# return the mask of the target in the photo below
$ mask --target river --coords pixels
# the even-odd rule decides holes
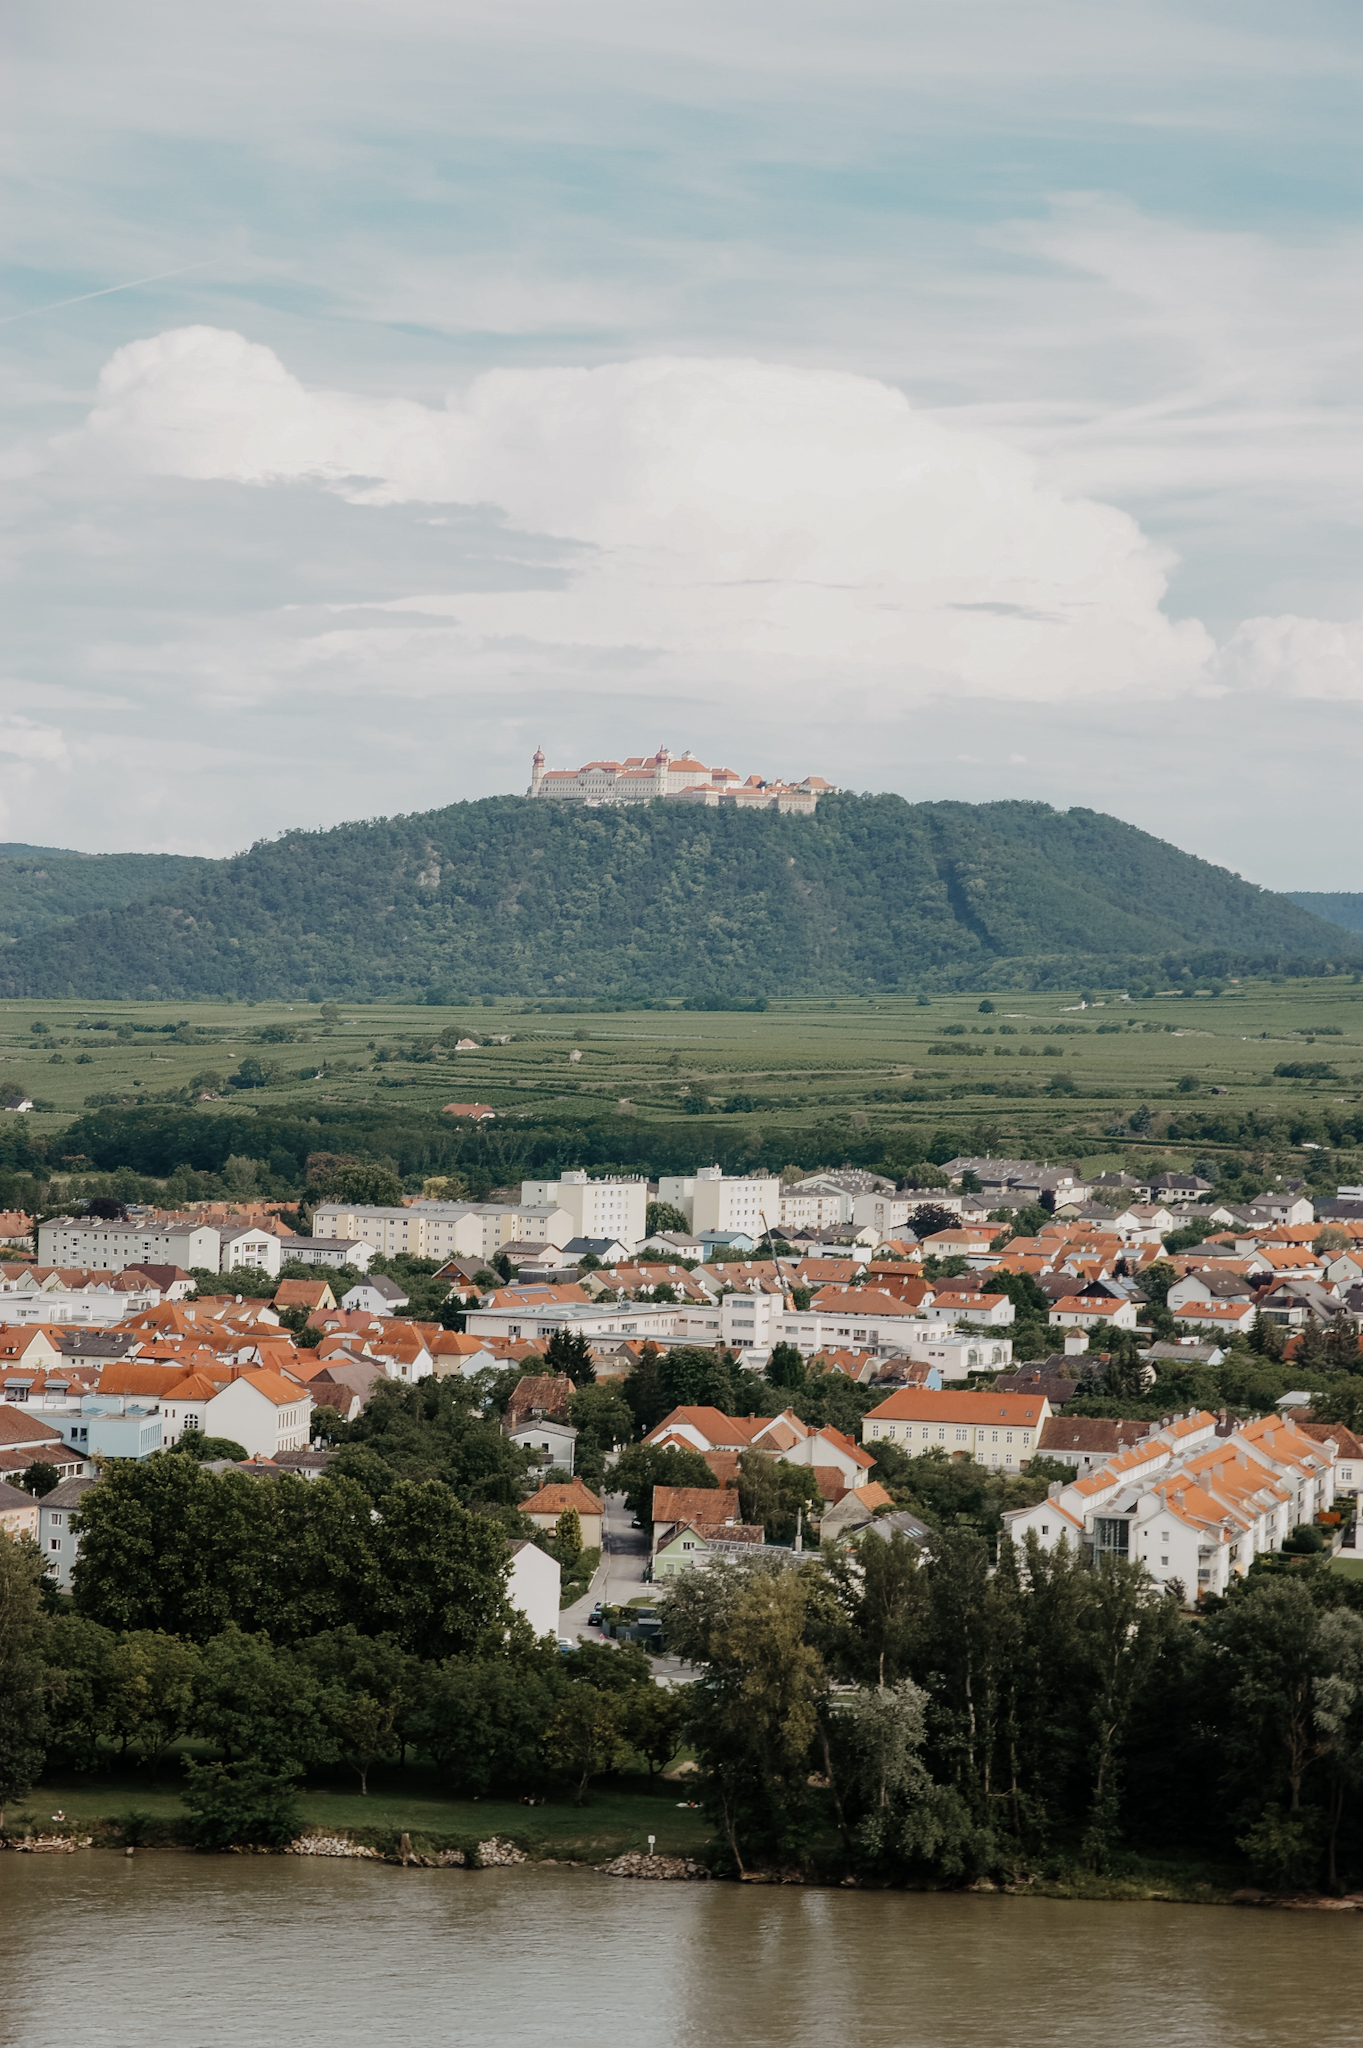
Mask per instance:
[[[1208,1908],[626,1881],[555,1867],[478,1872],[400,1870],[341,1861],[87,1852],[66,1856],[0,1855],[1,2039],[8,2048],[366,2048],[378,2042],[536,2048],[1098,2048],[1281,2048],[1324,2037],[1354,2038],[1363,1978],[1363,1917]]]

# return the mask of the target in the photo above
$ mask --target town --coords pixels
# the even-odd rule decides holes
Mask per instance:
[[[444,1495],[458,1520],[417,1543],[420,1578],[478,1556],[482,1602],[553,1654],[560,1687],[585,1656],[644,1656],[631,1678],[672,1701],[656,1735],[666,1765],[682,1745],[691,1680],[715,1664],[714,1601],[770,1577],[804,1603],[809,1570],[848,1590],[888,1568],[925,1588],[966,1556],[997,1586],[1005,1567],[1019,1597],[1055,1569],[1086,1574],[1089,1600],[1117,1570],[1138,1615],[1234,1616],[1233,1592],[1276,1572],[1274,1591],[1301,1593],[1290,1574],[1359,1563],[1357,1512],[1363,1445],[1329,1393],[1357,1387],[1363,1311],[1363,1187],[1320,1198],[1288,1179],[1237,1205],[1195,1174],[1106,1172],[985,1154],[950,1158],[927,1187],[855,1167],[741,1176],[710,1166],[657,1179],[566,1170],[481,1201],[444,1198],[438,1186],[389,1201],[366,1200],[364,1171],[313,1199],[305,1235],[275,1201],[197,1202],[173,1211],[101,1198],[59,1215],[0,1217],[12,1258],[0,1266],[0,1525],[36,1557],[49,1601],[129,1641],[151,1628],[212,1647],[171,1558],[176,1522],[197,1518],[206,1538],[255,1499],[269,1529],[288,1513],[301,1531],[339,1499],[374,1500],[369,1572],[387,1582],[382,1533],[406,1492]],[[372,1585],[364,1597],[328,1584],[318,1609],[323,1622],[398,1641],[416,1658],[465,1657],[473,1619],[380,1628],[398,1596]],[[550,1694],[531,1782],[569,1754]],[[133,1530],[169,1515],[131,1599]],[[583,1784],[630,1743],[622,1722],[616,1745],[587,1740]],[[183,1687],[178,1732],[224,1727]],[[259,1608],[226,1590],[213,1612],[248,1628]],[[88,1723],[56,1741],[67,1758],[98,1739]]]

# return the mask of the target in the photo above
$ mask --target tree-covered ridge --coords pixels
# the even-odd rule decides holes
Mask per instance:
[[[1284,893],[1288,899],[1317,917],[1338,925],[1349,932],[1363,935],[1363,892],[1342,892],[1289,891]]]
[[[58,849],[10,845],[0,846],[0,942],[39,933],[96,910],[119,907],[181,889],[214,864],[204,859],[172,855],[136,853],[89,855]]]
[[[1354,956],[1359,944],[1291,903],[1104,814],[1032,803],[918,804],[885,795],[825,799],[815,819],[696,811],[678,803],[601,812],[498,797],[417,815],[285,836],[203,870],[153,901],[102,910],[13,946],[3,957],[0,994],[58,995],[75,988],[91,999],[131,996],[416,996],[429,989],[527,995],[839,992],[930,985],[1043,985],[1084,972],[1108,981],[1129,971],[1217,973]]]

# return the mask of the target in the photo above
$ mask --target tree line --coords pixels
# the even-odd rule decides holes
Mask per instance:
[[[701,1667],[686,1733],[703,1767],[700,1794],[732,1871],[823,1863],[883,1883],[998,1881],[1021,1885],[1077,1867],[1117,1875],[1149,1857],[1249,1870],[1273,1888],[1344,1884],[1363,1870],[1363,1617],[1317,1559],[1254,1570],[1219,1609],[1190,1621],[1134,1565],[1069,1549],[991,1547],[972,1529],[938,1535],[925,1556],[903,1538],[867,1534],[859,1545],[792,1570],[725,1564],[677,1582],[665,1605],[670,1646]]]

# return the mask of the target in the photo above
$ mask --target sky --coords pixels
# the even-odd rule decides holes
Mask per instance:
[[[1110,811],[1268,887],[1363,889],[1354,819],[1363,712],[1363,194],[1358,110],[1363,30],[1348,0],[1123,0],[381,0],[241,0],[212,11],[159,0],[13,0],[4,17],[0,314],[0,842],[224,854],[276,833],[525,789],[536,744],[554,766],[688,747],[707,763],[925,799],[1025,798]]]

